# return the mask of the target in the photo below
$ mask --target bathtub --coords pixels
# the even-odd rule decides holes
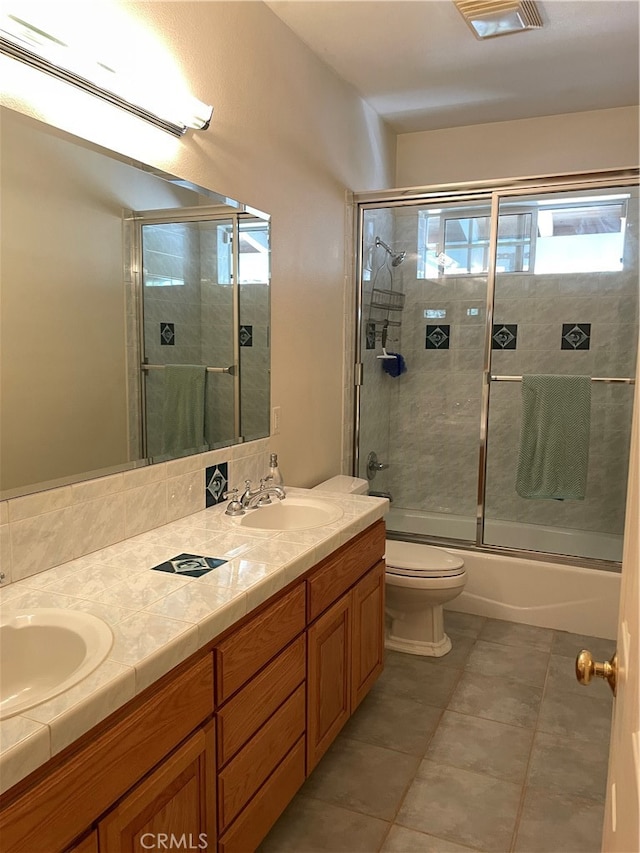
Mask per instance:
[[[616,637],[621,575],[617,572],[520,558],[507,555],[446,547],[448,551],[458,555],[464,560],[468,578],[465,590],[451,605],[451,609],[526,624],[611,639]],[[393,508],[386,517],[387,531],[410,533],[461,539],[475,539],[475,520]],[[560,542],[566,542],[568,532],[536,527],[533,531],[525,529],[516,534],[517,525],[494,521],[487,529],[490,539],[508,547],[528,549],[524,542],[535,541],[538,551],[545,534],[558,534]],[[601,554],[610,554],[614,543],[606,541],[606,536],[603,542],[582,542]],[[554,540],[548,537],[543,547],[549,547]],[[604,555],[601,559],[620,559]],[[596,534],[583,534],[592,538]]]

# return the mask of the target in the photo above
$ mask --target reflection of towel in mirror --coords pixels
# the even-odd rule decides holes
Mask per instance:
[[[169,455],[181,454],[187,452],[200,452],[207,449],[204,437],[205,387],[206,367],[197,365],[166,365],[165,372],[163,435],[163,453]]]
[[[520,445],[515,491],[522,497],[532,499],[581,500],[585,499],[588,464],[590,428],[591,380],[589,376],[530,375],[522,378],[522,415]]]

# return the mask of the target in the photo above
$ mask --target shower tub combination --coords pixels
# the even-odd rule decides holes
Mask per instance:
[[[506,553],[484,552],[457,548],[445,543],[446,550],[458,555],[464,560],[468,583],[461,595],[452,602],[451,609],[498,619],[611,639],[616,637],[620,588],[619,572],[564,564],[550,560],[528,559]],[[516,525],[506,522],[494,522],[486,526],[485,530],[498,534],[502,543],[511,535],[514,549],[538,551],[542,544],[551,551],[560,537],[566,546],[569,539],[583,535],[582,547],[599,552],[604,560],[620,550],[619,537],[545,528],[532,525]],[[469,539],[469,530],[474,528],[475,520],[450,517],[392,508],[385,519],[391,536],[427,539],[435,528],[443,539]],[[545,534],[551,538],[544,542]]]
[[[370,479],[370,492],[396,497],[386,521],[389,538],[439,546],[462,556],[468,576],[466,588],[450,605],[453,609],[511,621],[608,638],[616,636],[630,432],[638,338],[638,176],[635,170],[607,174],[527,179],[509,182],[357,194],[358,260],[354,475]],[[524,409],[519,389],[531,375],[590,376],[591,402],[578,434],[588,442],[588,477],[587,492],[579,496],[519,495],[515,489]],[[397,351],[403,370],[389,370],[391,350]],[[383,463],[367,466],[374,452]]]

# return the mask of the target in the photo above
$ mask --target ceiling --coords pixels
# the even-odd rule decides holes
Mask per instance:
[[[349,84],[399,133],[418,131],[633,105],[638,105],[639,47],[639,0],[541,0],[537,4],[544,28],[478,41],[450,0],[266,0],[272,11]]]

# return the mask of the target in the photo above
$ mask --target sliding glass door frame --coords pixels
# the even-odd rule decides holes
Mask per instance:
[[[627,169],[584,174],[517,179],[512,181],[480,182],[467,185],[451,185],[353,194],[351,201],[354,213],[355,266],[354,270],[355,296],[353,475],[358,476],[360,465],[360,451],[363,372],[362,349],[363,334],[364,228],[365,212],[371,210],[416,207],[434,203],[441,205],[476,202],[490,208],[490,247],[488,259],[479,441],[475,541],[402,533],[402,539],[501,554],[507,553],[515,557],[612,570],[616,570],[620,564],[610,561],[484,544],[487,474],[487,452],[489,411],[492,376],[492,334],[496,288],[496,267],[500,205],[504,200],[515,200],[536,194],[542,195],[563,192],[580,192],[638,186],[639,169]],[[626,384],[636,384],[629,377]]]

